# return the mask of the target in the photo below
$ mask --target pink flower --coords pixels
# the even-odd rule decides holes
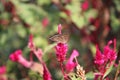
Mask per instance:
[[[110,48],[110,46],[113,42],[111,39],[106,46],[105,45],[104,50],[102,54],[98,48],[98,46],[96,47],[97,51],[96,52],[95,63],[98,64],[97,68],[100,73],[99,74],[95,74],[95,76],[94,80],[98,80],[100,77],[102,80],[103,75],[105,75],[106,71],[108,71],[110,67],[111,65],[112,67],[112,61],[116,60],[116,56],[117,58],[115,50],[116,46],[116,39],[114,39],[114,48],[112,48],[114,49]],[[106,77],[105,79],[108,80],[110,79]]]
[[[51,75],[48,70],[45,64],[43,64],[43,69],[44,67],[43,74],[43,79],[46,80],[52,80]]]
[[[59,43],[55,46],[56,52],[56,54],[58,61],[63,62],[64,61],[66,56],[66,52],[68,51],[68,47],[67,44],[63,43]]]
[[[19,56],[23,55],[22,54],[22,51],[20,50],[18,50],[16,51],[10,55],[9,59],[10,57],[10,61],[11,60],[15,62],[17,62],[19,60]]]
[[[48,18],[47,17],[43,19],[42,22],[43,27],[44,27],[48,26],[49,22]]]
[[[115,48],[113,49],[110,48],[110,46],[113,42],[112,40],[110,40],[107,45],[107,46],[104,47],[104,53],[103,51],[106,61],[110,60],[111,61],[115,60],[117,57],[115,50],[114,50],[116,48],[115,46],[113,47]],[[115,42],[114,40],[114,44],[115,45],[116,45],[116,40]]]
[[[78,64],[77,63],[72,61],[75,59],[78,55],[79,57],[79,54],[77,50],[73,50],[73,51],[66,65],[66,70],[69,72],[73,71],[74,67]]]
[[[96,47],[96,52],[95,61],[94,62],[99,65],[100,65],[104,64],[105,60],[104,62],[104,56],[99,49],[97,45]]]
[[[110,46],[113,42],[111,39],[106,46],[104,48],[103,55],[98,48],[99,47],[96,47],[97,51],[96,52],[95,63],[100,65],[104,63],[105,62],[110,61],[110,62],[116,59],[117,57],[115,50],[114,50],[116,47],[115,48],[116,42],[114,39],[114,49],[109,48],[111,47]]]
[[[30,68],[30,67],[32,64],[32,62],[27,61],[22,55],[22,51],[20,50],[18,50],[16,51],[9,56],[10,60],[15,61],[13,62],[18,62],[24,66],[28,68]]]
[[[33,36],[32,33],[29,37],[28,48],[29,48],[33,51],[35,48],[35,46],[33,42]]]
[[[3,74],[7,73],[6,72],[6,66],[1,66],[0,69],[0,75]]]
[[[88,9],[89,5],[88,1],[84,1],[81,6],[82,10],[85,11]]]

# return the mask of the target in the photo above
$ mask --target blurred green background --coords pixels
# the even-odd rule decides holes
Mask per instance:
[[[102,51],[104,45],[106,45],[106,42],[112,39],[116,38],[117,40],[117,49],[118,57],[116,61],[117,64],[119,59],[120,53],[120,1],[118,0],[0,0],[0,65],[6,65],[7,67],[7,72],[9,79],[10,80],[37,80],[37,74],[25,68],[21,65],[10,61],[9,59],[9,55],[13,52],[18,49],[22,49],[23,50],[23,54],[28,60],[29,58],[30,52],[28,48],[27,49],[28,38],[31,33],[34,37],[34,41],[36,46],[41,48],[45,53],[44,54],[44,59],[47,64],[48,68],[49,68],[54,80],[60,80],[61,76],[61,73],[59,67],[57,60],[56,62],[55,52],[52,46],[53,44],[49,39],[49,37],[57,33],[57,28],[58,24],[62,24],[63,30],[69,30],[70,34],[70,38],[68,42],[69,48],[67,55],[69,57],[70,54],[73,49],[77,49],[80,53],[80,55],[78,58],[80,65],[83,66],[87,74],[93,71],[94,71],[94,67],[93,63],[95,52],[95,45],[98,44]],[[113,76],[110,76],[112,80]],[[38,61],[35,58],[36,62]],[[93,80],[93,78],[90,79]]]

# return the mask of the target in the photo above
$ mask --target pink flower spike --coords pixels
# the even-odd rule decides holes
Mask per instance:
[[[71,55],[69,60],[72,61],[75,57],[79,56],[79,52],[78,51],[74,49]]]
[[[33,36],[32,33],[29,37],[28,48],[29,48],[33,51],[35,48],[35,46],[33,42]]]
[[[43,79],[46,80],[52,80],[51,75],[48,70],[45,64],[43,62],[43,69],[44,67],[43,74]]]
[[[66,56],[66,52],[68,51],[68,47],[67,44],[62,43],[58,43],[55,47],[56,51],[56,54],[58,61],[63,62],[64,61]]]
[[[116,47],[116,42],[111,40],[110,40],[107,45],[107,46],[104,47],[104,54],[106,61],[110,60],[111,61],[115,60],[117,57],[115,49],[116,48],[115,45]],[[114,49],[111,49],[110,46],[113,42],[115,42],[114,45]]]
[[[61,31],[62,27],[60,23],[58,26],[58,33],[61,34]]]
[[[79,54],[77,50],[73,50],[73,51],[65,67],[68,73],[69,72],[73,71],[74,67],[78,64],[75,62],[73,62],[74,58],[77,58],[75,57],[79,56]]]
[[[1,66],[0,69],[0,75],[3,74],[7,73],[6,72],[6,66]]]
[[[94,60],[95,64],[101,65],[105,62],[104,57],[104,56],[100,51],[97,45],[96,47],[96,51],[95,62]]]

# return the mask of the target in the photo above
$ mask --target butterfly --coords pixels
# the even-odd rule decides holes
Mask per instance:
[[[69,39],[69,33],[64,33],[62,34],[58,34],[51,37],[49,39],[55,42],[60,43],[67,43]]]

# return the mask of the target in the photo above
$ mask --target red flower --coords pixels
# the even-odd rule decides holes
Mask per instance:
[[[115,60],[117,57],[116,53],[114,49],[116,48],[112,49],[110,48],[110,46],[113,42],[111,39],[108,43],[107,46],[104,47],[104,52],[103,53],[104,53],[104,55],[107,62],[109,59],[111,61]],[[114,42],[114,45],[116,45],[116,42]],[[114,46],[114,47],[116,47]]]
[[[104,48],[103,55],[98,48],[99,47],[96,47],[97,51],[96,52],[95,63],[100,65],[104,63],[105,62],[110,61],[110,62],[116,59],[117,57],[115,50],[113,50],[117,47],[114,46],[114,49],[111,49],[110,46],[113,42],[111,39],[106,46]],[[116,40],[114,40],[114,45],[116,45]]]
[[[17,62],[19,60],[19,56],[23,55],[22,54],[22,51],[20,50],[18,50],[16,51],[10,55],[9,59],[10,57],[10,61],[11,60],[15,62]]]
[[[18,62],[24,66],[28,68],[30,68],[30,67],[32,64],[32,62],[27,61],[22,55],[22,51],[20,50],[18,50],[16,51],[10,55],[9,59],[10,57],[10,61],[11,60],[15,62]]]
[[[79,54],[77,50],[73,50],[73,51],[66,65],[66,70],[69,72],[73,71],[74,67],[78,64],[77,63],[72,61],[75,59],[78,55],[79,57]]]
[[[68,51],[68,47],[67,44],[63,43],[58,43],[56,47],[55,45],[56,53],[56,54],[58,61],[63,62],[64,61],[66,56],[66,52]]]

